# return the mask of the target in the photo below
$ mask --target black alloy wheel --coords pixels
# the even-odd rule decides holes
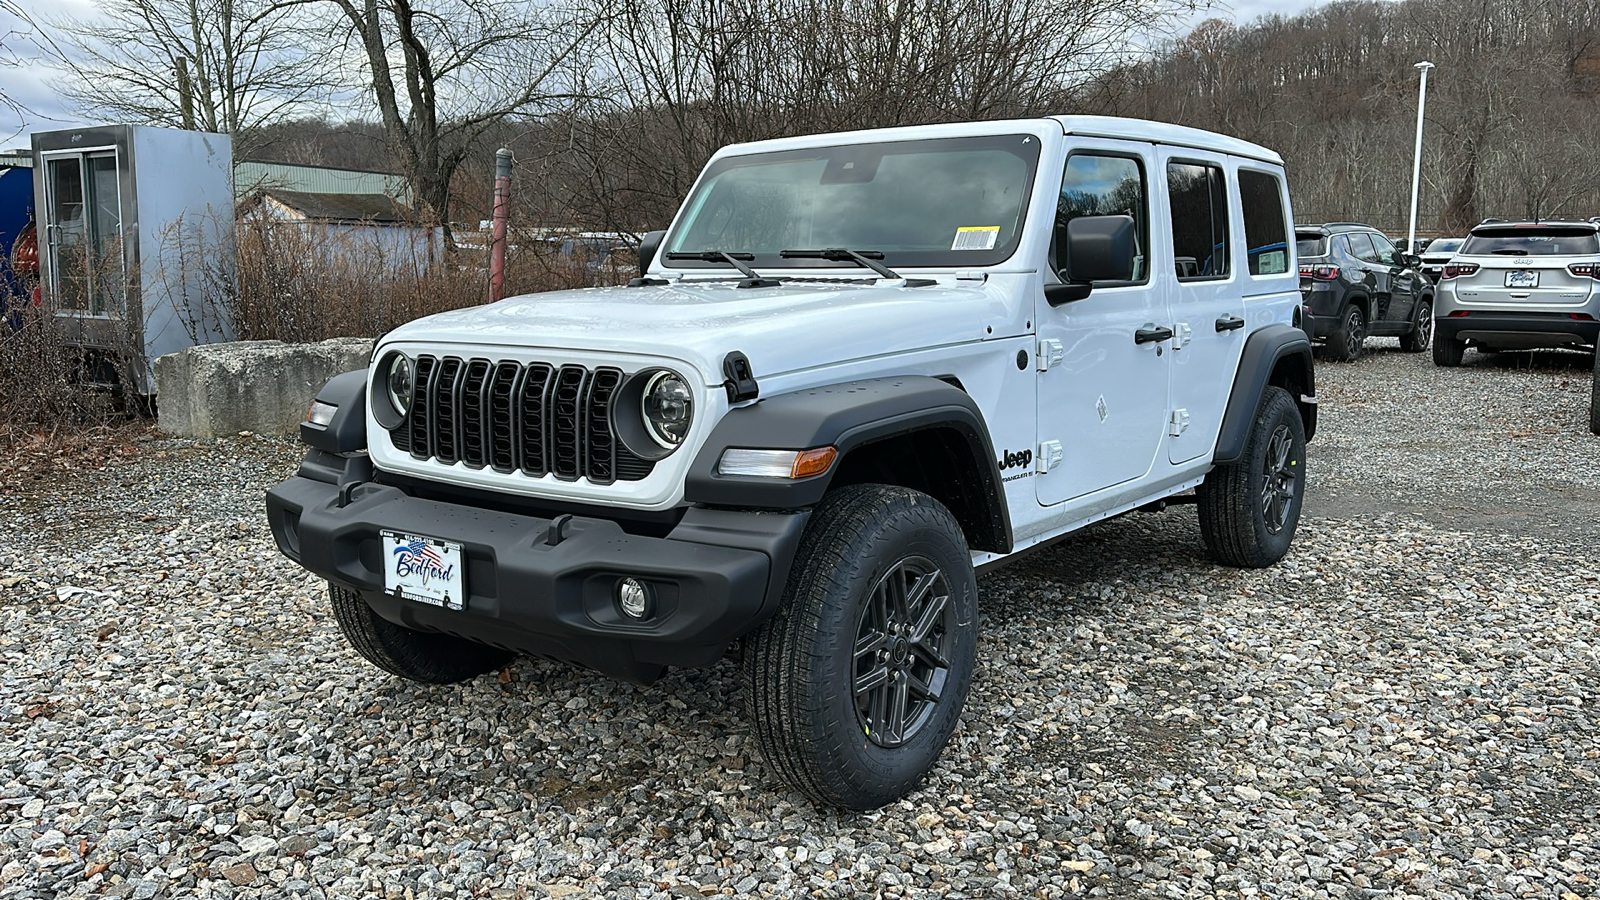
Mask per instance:
[[[874,744],[890,750],[915,737],[933,716],[950,676],[950,665],[943,648],[954,628],[954,608],[950,601],[950,589],[942,571],[926,557],[914,556],[899,561],[879,581],[862,610],[855,643],[853,688],[858,725]]]
[[[1281,533],[1288,524],[1291,512],[1295,509],[1297,474],[1293,452],[1294,448],[1294,438],[1287,424],[1278,424],[1269,438],[1264,459],[1264,469],[1262,475],[1261,498],[1263,521],[1268,532],[1275,535]]]

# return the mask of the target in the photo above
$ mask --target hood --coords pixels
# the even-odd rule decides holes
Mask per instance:
[[[999,290],[993,276],[986,283],[951,281],[924,287],[900,287],[898,283],[788,282],[779,287],[739,288],[734,281],[692,281],[663,286],[596,288],[523,295],[488,305],[433,315],[396,328],[381,343],[408,341],[429,345],[452,344],[614,352],[681,359],[699,368],[707,379],[720,382],[722,360],[731,350],[746,353],[758,378],[845,361],[1006,336],[1021,323],[1004,298],[1021,292]]]

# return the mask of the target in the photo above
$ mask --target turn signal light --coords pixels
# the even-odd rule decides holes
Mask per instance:
[[[1464,263],[1462,264],[1449,264],[1444,267],[1441,274],[1442,279],[1450,279],[1458,277],[1469,276],[1475,274],[1481,267],[1477,264]]]
[[[801,451],[789,450],[768,450],[735,448],[724,451],[718,465],[718,474],[793,479],[805,478],[827,472],[839,453],[833,445]]]

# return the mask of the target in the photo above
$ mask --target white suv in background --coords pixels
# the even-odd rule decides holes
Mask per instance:
[[[1460,366],[1467,346],[1496,350],[1534,349],[1556,347],[1593,348],[1600,333],[1600,226],[1590,222],[1489,223],[1474,228],[1454,257],[1443,268],[1438,285],[1434,358],[1437,366]]]

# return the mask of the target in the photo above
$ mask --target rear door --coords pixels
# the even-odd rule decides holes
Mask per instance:
[[[1387,320],[1390,302],[1391,277],[1388,266],[1380,261],[1371,235],[1365,232],[1353,232],[1346,235],[1348,245],[1361,273],[1361,278],[1372,304],[1370,318],[1374,321]]]
[[[1231,382],[1246,331],[1237,245],[1242,244],[1241,224],[1235,217],[1237,191],[1227,157],[1188,149],[1162,150],[1162,202],[1166,205],[1177,275],[1170,293],[1174,333],[1170,368],[1172,408],[1168,421],[1169,463],[1183,463],[1211,451],[1220,427],[1222,405],[1215,402]],[[1262,249],[1263,257],[1287,272],[1286,228],[1280,210],[1277,231]]]

